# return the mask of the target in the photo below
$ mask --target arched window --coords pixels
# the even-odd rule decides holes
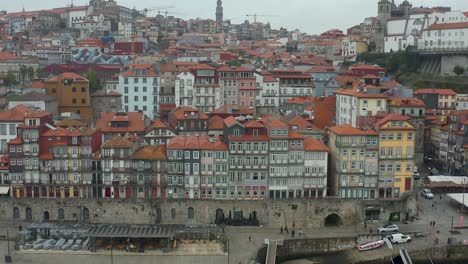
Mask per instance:
[[[59,208],[58,211],[58,220],[63,220],[65,219],[64,210],[63,208]]]
[[[194,209],[193,207],[189,207],[188,210],[188,219],[194,219]]]
[[[240,132],[239,129],[234,129],[234,136],[240,136]]]
[[[28,207],[27,209],[26,207],[26,220],[32,220],[32,209]]]
[[[19,209],[18,207],[14,207],[13,210],[13,218],[15,219],[19,219],[19,213],[20,215],[19,210]]]

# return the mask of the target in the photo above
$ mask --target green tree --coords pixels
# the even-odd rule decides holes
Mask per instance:
[[[9,71],[4,78],[5,81],[5,85],[10,89],[14,86],[20,83],[18,81],[16,78],[15,74],[13,72]]]
[[[35,69],[31,66],[27,67],[27,75],[29,79],[29,80],[33,80],[35,77],[36,73]]]
[[[227,63],[232,67],[239,67],[243,64],[237,59],[232,59],[234,60],[231,60]]]
[[[90,94],[91,94],[101,89],[101,86],[97,77],[97,74],[95,70],[91,68],[89,68],[85,76],[89,81],[89,86]]]
[[[20,77],[21,82],[24,84],[26,79],[27,73],[27,66],[26,66],[22,64],[19,69]]]
[[[48,76],[48,72],[43,69],[44,68],[38,67],[40,68],[37,68],[36,72],[37,78],[42,79],[47,78]]]
[[[461,66],[457,65],[456,65],[453,70],[453,72],[457,75],[461,75],[465,73],[465,68]]]

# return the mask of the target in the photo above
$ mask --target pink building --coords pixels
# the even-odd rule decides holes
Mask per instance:
[[[256,114],[256,81],[253,70],[244,67],[232,68],[228,66],[224,66],[218,69],[220,81],[221,93],[221,105],[236,104],[247,108],[251,110]]]

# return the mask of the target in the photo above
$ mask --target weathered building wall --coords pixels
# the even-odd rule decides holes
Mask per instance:
[[[403,202],[393,201],[382,202],[378,201],[343,200],[332,198],[316,200],[281,200],[241,201],[175,200],[158,201],[154,200],[122,200],[86,199],[0,199],[0,221],[7,222],[39,221],[44,220],[46,210],[50,221],[73,221],[95,223],[117,223],[150,224],[158,223],[165,224],[186,224],[190,223],[207,224],[214,223],[217,210],[221,209],[226,219],[231,215],[234,219],[235,211],[242,210],[243,217],[247,219],[255,213],[260,224],[267,227],[280,227],[286,224],[291,227],[294,223],[296,227],[318,228],[325,226],[325,218],[332,214],[337,214],[341,219],[343,225],[351,225],[357,222],[361,224],[365,216],[365,209],[369,206],[379,206],[381,211],[381,220],[386,221],[391,212],[400,212],[402,216],[411,209],[416,213],[414,199],[407,199]],[[63,209],[63,217],[59,217],[59,209]],[[189,210],[193,212],[193,220],[190,216]],[[27,220],[27,210],[31,217]],[[15,209],[17,213],[16,219],[14,215]]]

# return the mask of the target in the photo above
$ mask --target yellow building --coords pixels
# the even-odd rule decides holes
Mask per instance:
[[[396,114],[389,114],[376,123],[379,135],[379,199],[398,198],[404,193],[413,191],[414,157],[416,129],[409,121],[412,118]]]

